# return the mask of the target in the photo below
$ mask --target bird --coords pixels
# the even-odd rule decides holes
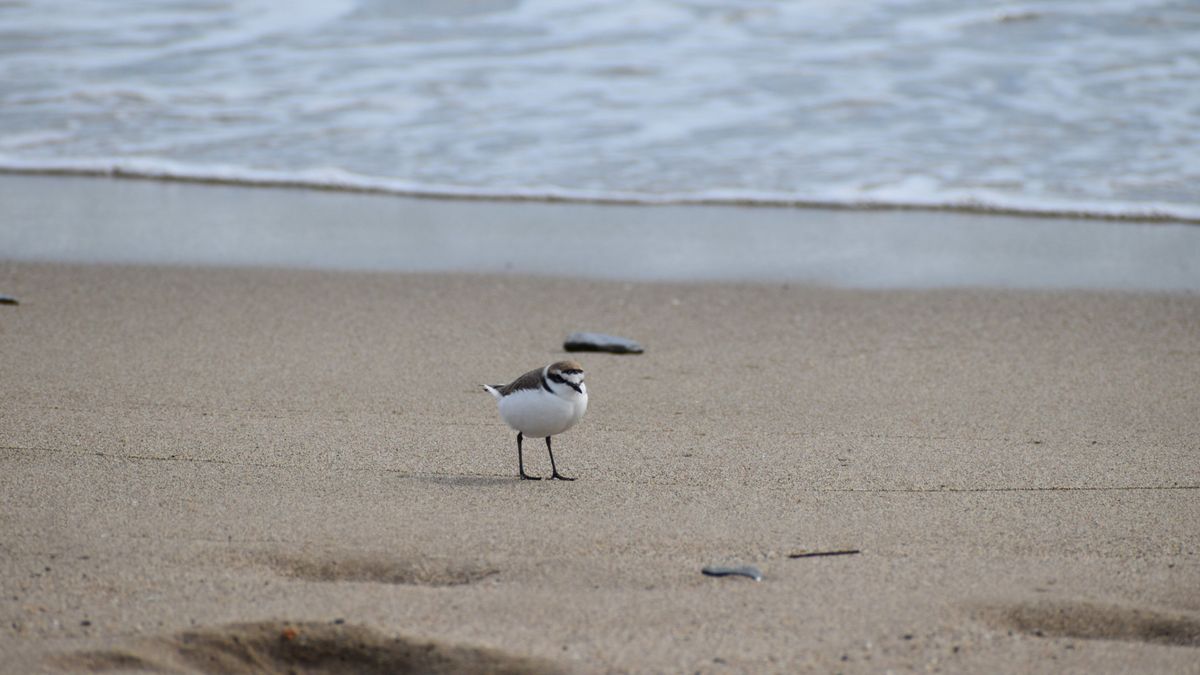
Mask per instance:
[[[556,362],[527,372],[506,385],[482,385],[497,401],[500,416],[505,423],[517,432],[519,475],[522,480],[540,480],[540,476],[532,476],[526,473],[523,466],[522,442],[525,437],[544,437],[552,466],[552,479],[571,481],[576,479],[563,476],[557,471],[551,445],[551,437],[569,429],[582,418],[587,409],[588,395],[583,367],[575,361],[568,360]]]

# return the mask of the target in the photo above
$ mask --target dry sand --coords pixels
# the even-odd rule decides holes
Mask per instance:
[[[415,651],[455,668],[662,672],[926,671],[959,672],[1200,672],[1200,295],[963,290],[870,291],[762,284],[633,284],[488,276],[90,266],[0,262],[0,290],[22,301],[0,309],[0,659],[2,671],[242,667],[252,670],[401,668]],[[517,481],[514,439],[478,383],[500,381],[562,356],[561,340],[574,329],[614,332],[643,342],[644,356],[582,355],[593,400],[586,419],[555,442],[556,460],[575,483]],[[714,563],[755,564],[766,579],[705,578],[699,568]],[[550,472],[542,444],[534,442],[525,460],[532,473]],[[792,552],[860,548],[858,555],[791,559]]]

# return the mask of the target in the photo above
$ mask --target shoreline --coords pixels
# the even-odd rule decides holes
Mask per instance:
[[[2,174],[0,182],[0,256],[16,260],[43,261],[500,274],[605,280],[797,283],[850,288],[942,288],[971,287],[1200,292],[1200,228],[1182,224],[1137,224],[1092,220],[1048,219],[942,212],[659,205],[654,207],[568,203],[422,199],[353,192],[198,184],[185,182]]]
[[[529,189],[524,192],[503,191],[490,188],[434,185],[405,187],[388,186],[390,180],[368,177],[311,179],[280,177],[277,172],[244,170],[242,176],[231,178],[214,175],[171,173],[162,170],[107,166],[91,169],[80,167],[58,168],[32,165],[29,169],[0,166],[0,176],[49,176],[106,178],[234,187],[313,190],[340,193],[390,196],[411,199],[447,201],[469,201],[626,206],[694,206],[849,211],[861,213],[895,212],[945,213],[969,216],[990,216],[1060,220],[1064,219],[1135,224],[1177,224],[1200,225],[1200,216],[1167,213],[1153,209],[1141,212],[1109,213],[1066,207],[1021,207],[992,204],[973,198],[946,203],[894,202],[875,200],[821,200],[779,195],[763,196],[733,190],[726,196],[657,195],[563,189]]]

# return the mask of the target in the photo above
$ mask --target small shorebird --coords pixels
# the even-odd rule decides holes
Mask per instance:
[[[582,366],[573,361],[561,361],[530,371],[506,385],[481,385],[497,399],[500,416],[506,424],[518,431],[517,440],[520,479],[537,480],[541,477],[527,475],[523,468],[522,441],[525,436],[545,438],[552,467],[551,479],[574,480],[557,473],[551,446],[551,436],[564,432],[581,419],[587,409],[588,397]]]

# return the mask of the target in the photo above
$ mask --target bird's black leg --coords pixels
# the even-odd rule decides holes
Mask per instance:
[[[531,476],[525,473],[523,466],[522,443],[523,437],[522,433],[519,432],[517,436],[517,440],[519,464],[519,468],[520,478],[526,480],[540,480],[540,477],[535,476]]]
[[[552,466],[552,474],[551,479],[555,479],[567,481],[572,481],[576,478],[568,478],[558,473],[556,469],[551,446],[551,437],[548,436],[545,438]]]

